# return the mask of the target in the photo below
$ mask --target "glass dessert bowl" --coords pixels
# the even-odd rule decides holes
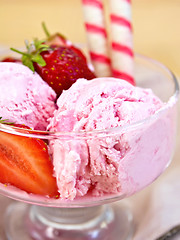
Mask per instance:
[[[167,167],[171,161],[175,145],[177,109],[177,103],[179,92],[179,88],[178,83],[174,75],[165,67],[159,63],[147,57],[136,55],[135,60],[135,79],[137,86],[144,88],[151,88],[155,95],[165,103],[156,112],[141,120],[137,121],[118,127],[109,128],[105,130],[97,130],[86,132],[66,132],[38,131],[22,129],[3,124],[0,125],[0,131],[25,137],[44,140],[49,146],[55,146],[60,150],[56,151],[56,156],[60,157],[61,165],[57,167],[60,173],[59,182],[58,186],[61,190],[60,196],[55,196],[51,197],[28,193],[17,188],[6,184],[0,184],[0,193],[15,200],[20,201],[20,203],[16,203],[9,207],[6,217],[6,234],[9,240],[24,239],[41,239],[46,240],[55,239],[70,240],[74,239],[89,240],[93,239],[112,240],[124,240],[131,239],[132,233],[132,216],[130,211],[118,201],[134,194],[152,183]],[[88,163],[81,161],[75,157],[74,152],[78,153],[84,159],[88,158]],[[83,145],[88,146],[86,150]],[[53,154],[50,147],[49,152]],[[93,177],[88,174],[93,173]],[[107,147],[111,144],[111,148]],[[65,168],[62,164],[66,164]]]

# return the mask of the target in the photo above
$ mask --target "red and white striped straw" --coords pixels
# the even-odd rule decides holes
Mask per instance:
[[[84,15],[85,26],[86,30],[88,46],[89,51],[92,64],[93,64],[96,76],[99,77],[105,76],[106,77],[112,76],[110,59],[109,55],[108,46],[108,42],[106,29],[105,22],[104,10],[102,0],[82,0],[83,11]]]
[[[111,55],[112,73],[114,77],[121,78],[126,80],[133,84],[134,84],[134,57],[133,46],[132,27],[131,4],[131,0],[109,0],[110,2],[110,13],[111,11],[110,17],[111,25]]]

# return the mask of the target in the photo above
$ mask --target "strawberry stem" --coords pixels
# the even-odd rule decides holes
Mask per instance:
[[[50,35],[49,31],[48,31],[46,26],[44,22],[42,22],[42,26],[45,33],[48,39],[49,38],[50,38],[51,35]]]
[[[29,56],[29,54],[18,50],[14,48],[11,48],[9,49],[15,52],[25,56]]]
[[[0,117],[0,123],[3,124],[13,125],[14,123],[13,122],[9,122],[9,120],[7,119],[2,119],[2,117]]]

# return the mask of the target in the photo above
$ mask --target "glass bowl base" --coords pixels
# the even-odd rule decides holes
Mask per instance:
[[[6,235],[8,240],[17,240],[21,239],[26,240],[96,240],[128,240],[132,239],[133,231],[133,221],[132,214],[128,206],[119,202],[107,205],[85,208],[52,208],[36,206],[17,202],[9,206],[5,218],[5,227]]]

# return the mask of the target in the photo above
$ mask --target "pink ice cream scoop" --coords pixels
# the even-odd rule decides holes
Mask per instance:
[[[45,130],[47,125],[47,119],[51,117],[55,109],[55,103],[56,95],[54,91],[41,78],[37,73],[34,73],[27,67],[17,63],[11,63],[1,62],[0,65],[0,100],[0,115],[3,119],[7,119],[11,122],[20,124],[24,124],[34,129]]]
[[[49,130],[62,132],[60,136],[65,132],[78,132],[80,135],[65,135],[64,138],[60,137],[55,140],[50,141],[50,147],[52,152],[54,168],[61,199],[73,199],[80,196],[103,196],[106,194],[113,194],[116,196],[125,196],[130,195],[153,181],[162,171],[167,164],[170,158],[169,153],[165,148],[172,148],[173,143],[172,138],[172,124],[171,117],[164,114],[146,121],[147,118],[160,110],[164,105],[160,99],[154,95],[150,89],[146,89],[135,87],[123,80],[111,78],[99,78],[89,81],[80,78],[69,90],[63,92],[57,102],[58,107],[50,121],[48,128]],[[133,124],[144,119],[144,124],[140,123],[133,126]]]

